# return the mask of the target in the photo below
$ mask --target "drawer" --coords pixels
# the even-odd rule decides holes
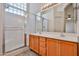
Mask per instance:
[[[40,41],[40,47],[45,47],[46,46],[46,42],[44,41]]]
[[[43,56],[46,56],[46,48],[42,47],[40,47],[39,54]]]
[[[46,41],[46,38],[44,37],[40,37],[40,41]]]

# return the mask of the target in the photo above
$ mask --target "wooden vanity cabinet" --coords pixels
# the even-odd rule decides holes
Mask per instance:
[[[66,41],[58,39],[52,38],[42,37],[40,36],[30,35],[30,38],[29,43],[30,43],[29,47],[34,51],[40,55],[45,56],[75,56],[79,55],[79,50],[78,52],[79,48],[79,44],[77,43]]]
[[[30,35],[30,37],[29,44],[30,42],[29,46],[31,49],[37,53],[38,53],[39,50],[38,49],[39,45],[37,44],[39,43],[38,40],[38,36],[32,35]]]
[[[64,41],[53,39],[47,39],[47,56],[77,56],[77,43],[72,42]]]
[[[77,54],[79,57],[79,42],[77,45]]]
[[[60,56],[77,56],[77,43],[69,42],[63,41],[59,41],[59,46],[60,52]]]
[[[29,46],[33,51],[34,49],[34,44],[33,35],[30,35],[29,38]]]
[[[59,49],[58,40],[50,39],[52,38],[47,38],[47,56],[59,56]]]

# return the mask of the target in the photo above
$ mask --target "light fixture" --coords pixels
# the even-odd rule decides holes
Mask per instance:
[[[71,18],[67,18],[67,20],[71,20]]]
[[[72,19],[70,14],[69,16],[68,14],[68,16],[67,20],[71,20]]]

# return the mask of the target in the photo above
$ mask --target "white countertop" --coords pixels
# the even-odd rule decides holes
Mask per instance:
[[[52,32],[42,32],[40,33],[30,33],[33,35],[41,36],[50,38],[54,38],[67,41],[76,42],[78,43],[79,42],[78,38],[79,37],[74,34],[61,33],[54,32],[50,33]]]

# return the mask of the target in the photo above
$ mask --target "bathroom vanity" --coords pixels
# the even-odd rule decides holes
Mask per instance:
[[[79,33],[78,35],[79,31],[79,25],[78,27],[79,23],[78,14],[77,15],[78,11],[79,8],[77,7],[79,6],[78,4],[74,4],[70,3],[71,4],[59,4],[54,7],[49,8],[46,10],[44,10],[41,12],[42,16],[43,17],[47,19],[46,22],[47,20],[47,24],[42,18],[39,22],[37,19],[36,24],[36,32],[42,32],[40,33],[31,33],[29,36],[29,45],[30,49],[37,53],[38,54],[44,56],[79,56]],[[46,26],[43,26],[44,25]]]
[[[30,33],[29,40],[29,45],[30,49],[40,55],[45,56],[78,56],[79,54],[79,46],[78,37],[77,39],[78,35],[74,34],[58,33],[40,33],[42,34],[38,33],[32,33],[31,35]]]

